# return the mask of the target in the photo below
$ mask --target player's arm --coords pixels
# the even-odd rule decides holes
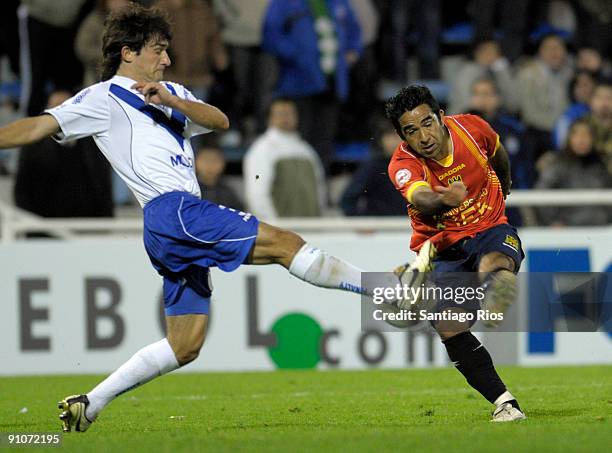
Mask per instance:
[[[426,215],[433,215],[440,214],[457,207],[464,201],[467,196],[467,190],[464,184],[460,182],[454,182],[448,187],[435,187],[433,191],[428,185],[421,185],[412,192],[408,201],[419,211]]]
[[[174,96],[174,100],[171,104],[167,105],[173,109],[180,111],[185,115],[193,122],[199,125],[212,130],[219,129],[223,129],[224,130],[229,128],[229,121],[226,115],[221,110],[216,107],[206,103],[190,101]]]
[[[142,93],[145,97],[145,102],[159,105],[163,105],[179,111],[185,115],[193,122],[208,129],[229,129],[229,121],[226,115],[218,108],[209,104],[187,100],[172,94],[168,90],[163,84],[154,82],[146,83],[142,82],[138,82],[131,87]]]
[[[60,130],[59,124],[55,118],[47,113],[43,115],[21,119],[0,128],[0,149],[7,148],[12,148],[30,144],[39,141],[44,138],[54,135]]]
[[[496,152],[488,160],[495,172],[501,184],[502,192],[505,198],[509,194],[512,182],[511,179],[509,156],[503,145],[499,143]]]

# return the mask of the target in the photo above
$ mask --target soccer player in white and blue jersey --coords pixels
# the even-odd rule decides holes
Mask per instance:
[[[362,292],[360,270],[349,264],[305,243],[297,234],[259,222],[254,216],[200,200],[200,191],[193,167],[193,151],[188,138],[217,129],[228,129],[228,118],[217,108],[198,100],[182,85],[163,81],[164,70],[170,65],[167,49],[171,36],[170,25],[161,10],[132,5],[111,15],[107,20],[103,42],[102,82],[86,88],[63,104],[40,115],[19,120],[0,129],[0,148],[18,147],[52,136],[59,142],[92,136],[100,150],[134,193],[144,210],[144,245],[153,265],[163,279],[167,337],[143,348],[87,394],[66,397],[60,404],[64,430],[85,431],[109,402],[119,395],[190,362],[197,357],[205,338],[211,292],[209,268],[216,267],[229,272],[244,264],[281,264],[293,275],[316,286]]]

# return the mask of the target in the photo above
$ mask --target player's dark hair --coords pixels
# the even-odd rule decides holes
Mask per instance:
[[[427,87],[422,85],[411,85],[401,89],[397,94],[386,101],[385,106],[385,115],[392,123],[396,131],[400,137],[404,138],[404,135],[399,124],[399,119],[405,112],[410,111],[422,104],[430,106],[435,115],[440,119],[440,107],[438,102]]]
[[[100,68],[101,80],[107,80],[114,76],[121,64],[121,49],[126,46],[133,51],[139,52],[150,40],[171,40],[171,27],[166,13],[157,7],[147,8],[132,2],[130,5],[108,15],[105,21],[105,29],[102,40],[102,50],[103,56]]]

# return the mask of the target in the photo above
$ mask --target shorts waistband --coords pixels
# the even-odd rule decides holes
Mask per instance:
[[[199,200],[200,199],[191,193],[183,191],[174,191],[170,192],[166,192],[152,199],[145,205],[143,209],[146,210],[148,207],[153,206],[164,200],[171,199],[177,199],[183,197],[191,197]]]

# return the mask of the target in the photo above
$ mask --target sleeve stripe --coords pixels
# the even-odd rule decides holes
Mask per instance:
[[[493,158],[495,155],[500,146],[500,137],[497,133],[496,138],[496,142],[495,147],[493,152],[489,158]]]
[[[409,187],[406,193],[406,198],[411,204],[412,202],[412,196],[414,191],[419,187],[426,187],[431,188],[430,184],[428,182],[424,181],[416,181]]]

